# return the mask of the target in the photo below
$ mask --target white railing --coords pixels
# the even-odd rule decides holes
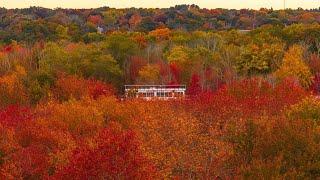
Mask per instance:
[[[186,87],[186,85],[125,85],[125,97],[128,98],[140,98],[148,100],[155,99],[165,99],[163,100],[182,98],[180,97],[185,97]]]

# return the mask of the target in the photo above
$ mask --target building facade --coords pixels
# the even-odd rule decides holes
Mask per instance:
[[[148,100],[156,99],[165,100],[175,99],[184,98],[185,96],[186,90],[186,86],[184,85],[125,85],[125,98],[127,99],[134,98],[138,98]]]

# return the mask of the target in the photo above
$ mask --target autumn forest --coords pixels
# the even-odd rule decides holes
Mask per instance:
[[[0,179],[168,179],[318,179],[320,175],[320,9],[289,9],[283,10],[263,9],[257,10],[207,9],[192,5],[178,5],[170,8],[156,9],[131,8],[119,9],[105,7],[94,9],[49,9],[38,7],[19,9],[0,8]],[[137,98],[124,99],[124,85],[135,85],[187,85],[185,98],[169,100],[145,100]]]

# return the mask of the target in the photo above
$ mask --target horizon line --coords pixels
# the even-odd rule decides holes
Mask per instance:
[[[0,8],[3,8],[8,10],[25,9],[36,7],[37,8],[41,8],[54,10],[61,9],[72,9],[76,10],[93,9],[105,8],[116,9],[168,9],[173,8],[177,6],[184,5],[190,6],[194,5],[199,7],[199,9],[206,9],[211,10],[216,9],[235,10],[243,10],[241,9],[255,10],[266,9],[271,10],[269,9],[278,10],[285,10],[282,8],[273,8],[272,6],[268,8],[269,7],[250,8],[228,8],[222,7],[208,8],[204,7],[204,8],[196,4],[175,4],[177,5],[166,7],[134,7],[136,6],[128,7],[116,7],[106,6],[86,7],[58,7],[60,6],[55,7],[35,6],[32,5],[24,7],[8,7],[0,6]],[[319,9],[320,11],[320,5],[319,7],[309,8],[304,8],[300,7],[292,8],[290,7],[284,9],[286,10],[296,10],[300,9],[305,10],[310,10]]]

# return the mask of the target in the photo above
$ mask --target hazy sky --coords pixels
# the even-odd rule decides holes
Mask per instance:
[[[66,8],[90,8],[106,6],[113,7],[121,8],[126,7],[168,7],[173,6],[179,4],[196,4],[203,8],[234,8],[238,9],[243,8],[249,8],[258,9],[262,7],[268,8],[272,7],[275,9],[283,8],[283,0],[0,0],[0,7],[13,8],[20,8],[32,6],[39,6],[53,8],[59,7]],[[289,8],[296,8],[300,7],[305,8],[318,8],[320,5],[320,0],[286,0],[286,6]]]

